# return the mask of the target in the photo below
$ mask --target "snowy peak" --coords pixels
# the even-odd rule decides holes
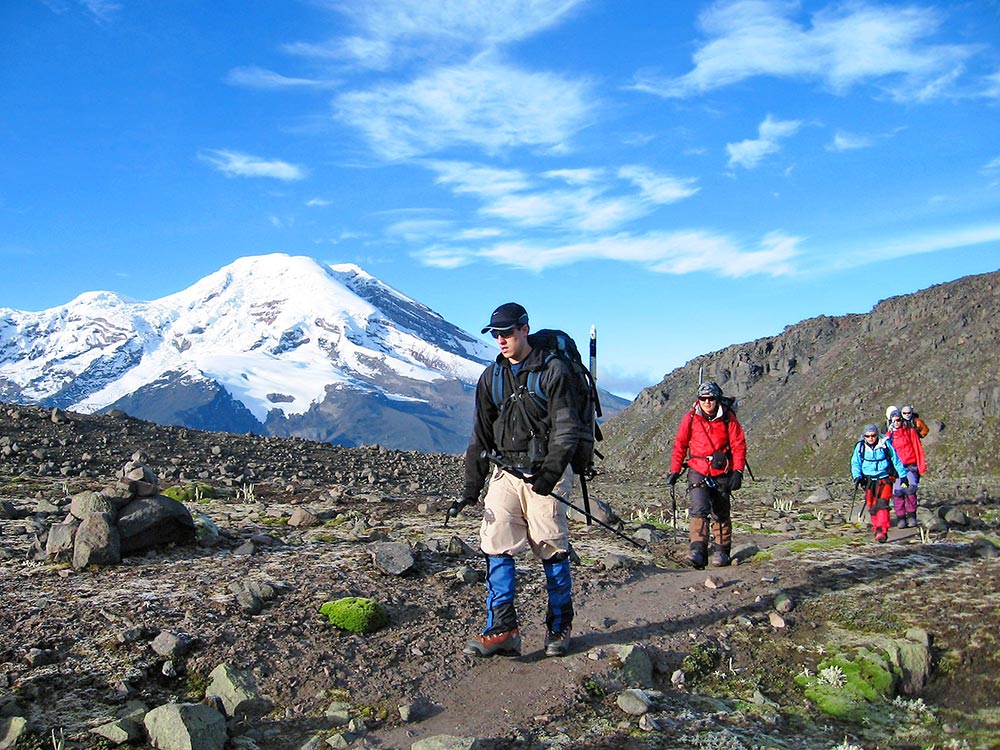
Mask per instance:
[[[93,292],[81,295],[66,306],[35,313],[0,309],[0,395],[8,400],[58,406],[88,412],[104,409],[153,384],[205,382],[218,384],[263,424],[270,418],[303,414],[323,403],[332,389],[346,389],[403,401],[427,401],[430,383],[453,380],[471,387],[492,355],[492,348],[353,265],[328,266],[311,258],[275,254],[242,258],[177,293],[151,302],[136,302],[108,292]]]

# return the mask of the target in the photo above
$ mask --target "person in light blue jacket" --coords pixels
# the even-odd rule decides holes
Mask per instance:
[[[883,544],[887,539],[889,527],[889,505],[896,477],[903,477],[902,482],[906,482],[906,469],[892,445],[880,434],[876,425],[872,423],[865,426],[862,436],[852,453],[851,464],[851,472],[856,488],[864,487],[866,504],[871,520],[875,541]]]

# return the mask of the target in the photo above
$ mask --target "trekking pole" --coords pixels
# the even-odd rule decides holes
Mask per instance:
[[[562,496],[553,491],[547,494],[559,502],[591,519],[599,525],[644,551],[648,551],[646,545],[628,536],[601,520],[589,514]],[[484,452],[480,455],[510,474],[530,485],[530,478],[517,468],[506,464],[496,455]]]
[[[672,504],[672,520],[673,534],[672,541],[675,546],[677,543],[676,537],[677,533],[677,515],[676,492],[675,484],[670,485],[670,489]]]
[[[586,478],[583,473],[579,475],[584,506],[584,510],[586,517],[586,525],[592,525],[591,507]]]
[[[856,500],[858,490],[860,486],[856,482],[854,490],[852,495],[851,506],[848,519],[852,521],[854,517],[854,508]]]
[[[744,461],[746,470],[748,474],[752,481],[757,482],[756,478],[748,462]]]
[[[590,330],[589,349],[589,369],[594,385],[596,390],[597,348],[597,337],[596,326],[592,325]],[[592,525],[591,507],[586,477],[582,472],[580,476],[581,489],[587,526]],[[591,415],[594,417],[591,421],[591,429],[595,434],[591,435],[592,440],[596,440],[596,428],[597,422],[596,415]]]

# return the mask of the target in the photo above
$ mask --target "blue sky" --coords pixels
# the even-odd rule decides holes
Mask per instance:
[[[146,301],[178,291],[239,257],[277,252],[355,264],[476,334],[497,304],[514,299],[527,306],[535,327],[562,327],[581,340],[598,326],[601,385],[628,396],[699,354],[773,334],[808,317],[867,311],[881,299],[1000,267],[1000,1],[888,2],[517,0],[226,0],[6,0],[0,14],[0,307],[39,310],[64,304],[84,291],[108,290]]]

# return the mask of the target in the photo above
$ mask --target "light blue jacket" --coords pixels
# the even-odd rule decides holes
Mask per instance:
[[[906,470],[891,443],[886,442],[885,438],[880,438],[873,446],[869,447],[862,438],[855,447],[851,461],[851,470],[854,481],[863,478],[882,478],[890,475],[890,462],[895,471],[897,476],[906,476]]]

